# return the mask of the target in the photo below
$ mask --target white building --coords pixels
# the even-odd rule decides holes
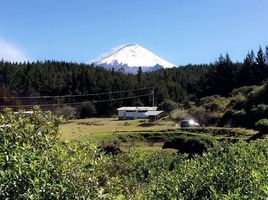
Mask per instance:
[[[157,107],[122,107],[117,109],[118,113],[118,119],[140,119],[147,118],[150,116],[146,114],[150,111],[156,111],[157,109]]]

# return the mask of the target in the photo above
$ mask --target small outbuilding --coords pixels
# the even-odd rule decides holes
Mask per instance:
[[[118,119],[125,119],[123,120],[130,119],[145,119],[150,117],[148,116],[154,116],[151,114],[157,114],[155,113],[150,113],[150,111],[155,111],[159,112],[161,111],[157,111],[157,107],[122,107],[117,109],[118,113]]]
[[[157,121],[162,115],[163,117],[164,112],[163,111],[159,111],[155,110],[157,111],[147,111],[145,114],[150,121]]]

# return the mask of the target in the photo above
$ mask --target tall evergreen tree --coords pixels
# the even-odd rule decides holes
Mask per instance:
[[[141,86],[142,84],[142,76],[143,76],[142,72],[142,68],[140,67],[139,67],[137,73],[138,84]]]
[[[261,47],[260,47],[258,52],[257,55],[256,59],[257,65],[257,71],[256,69],[257,74],[254,76],[258,77],[258,81],[260,82],[266,78],[267,78],[268,74],[268,68],[266,66],[266,61],[265,56]]]
[[[249,51],[245,58],[242,66],[238,76],[239,85],[243,86],[244,85],[248,85],[257,84],[258,81],[255,79],[254,74],[255,69],[254,69],[256,66],[255,59],[255,55],[253,50],[252,49],[250,53]]]
[[[216,62],[214,67],[209,71],[206,84],[210,87],[208,89],[210,95],[215,94],[219,94],[225,96],[227,96],[236,85],[237,80],[236,82],[237,72],[236,65],[231,61],[230,57],[227,53],[225,57],[224,58],[221,54],[220,56]]]
[[[255,62],[254,58],[255,60],[255,55],[253,50],[250,51],[252,52],[248,52],[247,56],[246,54],[246,59],[245,57],[243,64],[244,62],[244,65],[248,66],[252,66]]]
[[[260,47],[258,52],[257,53],[256,61],[259,66],[264,66],[266,61],[265,60],[265,56],[261,47]]]

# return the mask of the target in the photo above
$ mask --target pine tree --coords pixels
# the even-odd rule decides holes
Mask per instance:
[[[261,47],[260,46],[258,53],[257,51],[257,56],[256,61],[259,66],[261,66],[265,65],[266,60],[265,62],[265,56]]]
[[[256,78],[258,78],[260,84],[265,78],[267,78],[268,75],[268,71],[266,65],[266,61],[265,56],[261,47],[260,47],[258,52],[257,55],[256,59],[257,65],[257,74],[255,74]]]
[[[253,62],[255,62],[255,54],[253,50],[253,48],[250,53],[250,56]]]
[[[255,61],[254,62],[255,56],[255,55],[253,51],[253,49],[250,53],[249,51],[245,59],[244,60],[244,65],[249,66],[253,65]]]
[[[141,85],[142,85],[142,69],[143,68],[139,67],[137,73],[138,84]]]
[[[255,79],[254,72],[255,71],[256,71],[255,55],[253,50],[250,50],[252,51],[247,53],[249,54],[247,54],[240,71],[238,75],[238,81],[240,85],[240,86],[256,84],[259,82]]]

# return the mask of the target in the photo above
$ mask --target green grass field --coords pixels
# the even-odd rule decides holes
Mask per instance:
[[[148,130],[156,131],[166,129],[176,129],[175,123],[170,121],[168,122],[158,122],[150,124],[145,120],[119,120],[116,118],[87,118],[89,119],[84,119],[72,120],[67,123],[60,125],[61,133],[61,138],[70,140],[75,139],[82,140],[89,139],[93,141],[97,141],[111,137],[114,132],[130,131],[150,131]]]
[[[61,133],[60,138],[70,140],[91,141],[89,142],[99,145],[104,144],[113,144],[118,143],[123,150],[127,151],[134,147],[143,150],[150,151],[161,150],[164,142],[175,137],[207,138],[211,140],[226,141],[234,141],[238,139],[246,139],[256,133],[256,131],[238,128],[226,128],[206,127],[183,129],[178,127],[175,122],[171,121],[147,122],[149,121],[140,119],[134,120],[119,120],[116,118],[90,118],[84,119],[72,120],[66,123],[60,125]]]
[[[154,123],[150,123],[146,120],[136,119],[138,120],[119,120],[116,118],[90,118],[86,119],[71,120],[67,123],[61,124],[60,127],[61,132],[60,137],[62,139],[72,140],[89,141],[100,146],[103,142],[107,144],[112,143],[117,140],[119,135],[126,135],[133,132],[144,132],[153,131],[155,132],[168,129],[176,129],[176,123],[171,121],[163,121]],[[144,141],[135,141],[134,147],[133,146],[132,142],[124,142],[119,146],[126,151],[133,148],[142,149],[147,151],[151,151],[160,150],[164,142],[156,143],[152,145]]]

